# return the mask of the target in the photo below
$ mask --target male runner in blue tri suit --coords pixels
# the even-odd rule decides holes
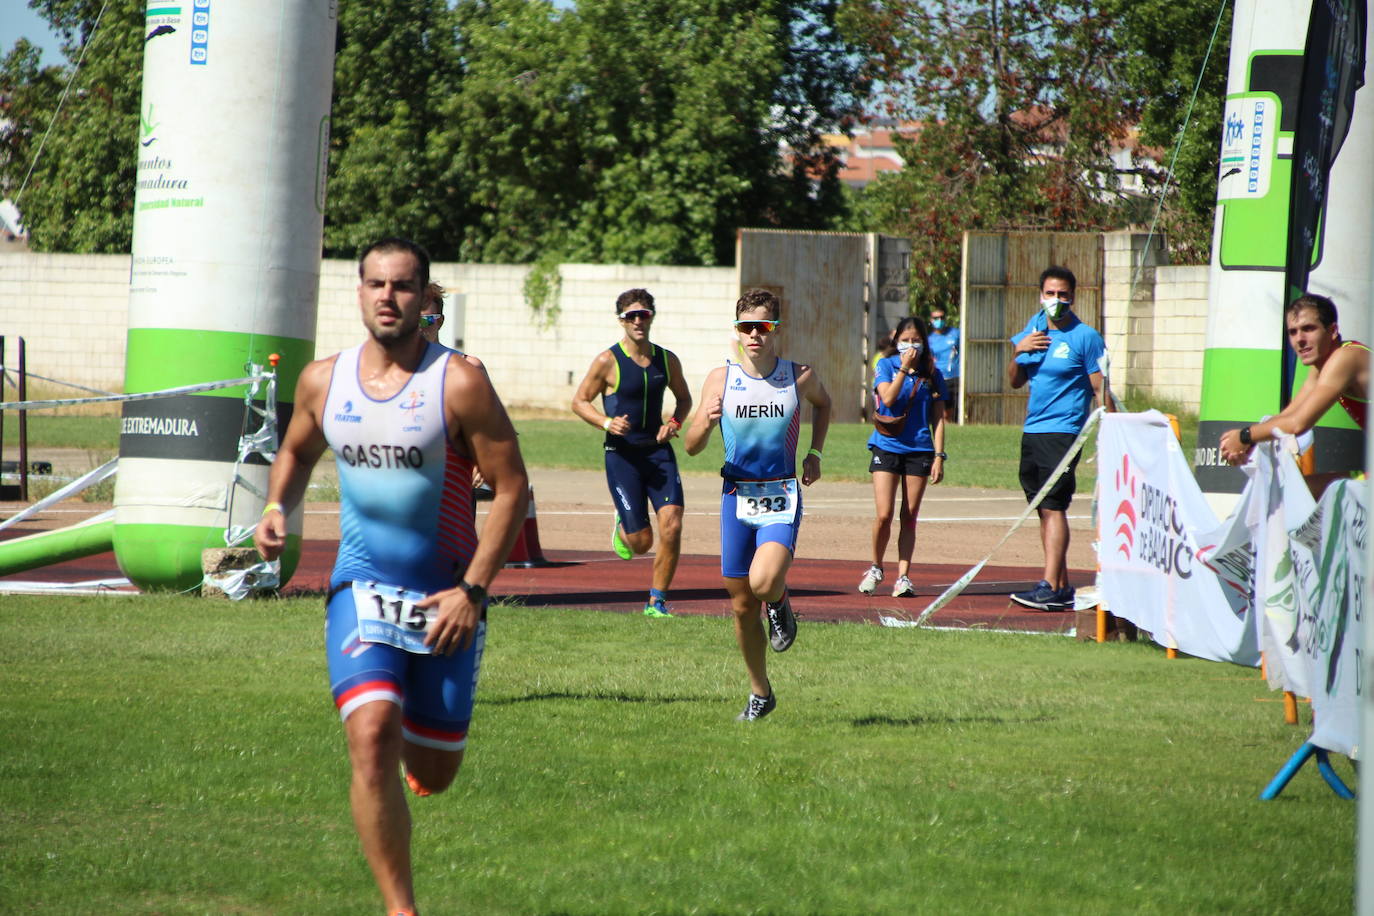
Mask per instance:
[[[767,674],[761,611],[768,618],[768,640],[776,652],[786,651],[796,637],[796,622],[786,590],[786,576],[793,559],[802,512],[801,497],[796,478],[796,454],[800,423],[800,402],[804,399],[814,407],[810,447],[803,462],[802,484],[808,486],[820,478],[822,452],[828,430],[831,400],[814,369],[779,357],[775,333],[780,323],[781,301],[768,290],[752,289],[736,301],[736,348],[739,358],[711,371],[703,385],[702,402],[684,441],[689,455],[703,451],[717,422],[721,425],[725,449],[720,527],[722,575],[732,603],[737,640],[745,661],[752,692],[739,721],[760,720],[777,705]]]
[[[572,410],[588,423],[606,431],[603,445],[607,480],[617,513],[612,532],[612,547],[623,560],[647,552],[653,545],[650,505],[658,521],[660,546],[655,556],[652,583],[643,613],[651,617],[670,617],[666,598],[679,561],[684,497],[674,451],[669,441],[678,434],[693,402],[677,355],[649,342],[649,330],[656,313],[653,296],[645,289],[627,290],[617,298],[615,309],[624,334],[619,342],[596,356],[572,400]],[[666,423],[663,419],[664,391],[672,391],[675,408]],[[599,411],[591,402],[600,394],[603,408]]]
[[[428,282],[429,256],[414,242],[392,238],[369,245],[360,258],[358,298],[368,337],[357,347],[305,366],[297,383],[295,409],[270,474],[266,507],[253,539],[268,560],[279,557],[286,542],[286,512],[299,510],[311,469],[327,446],[336,456],[341,485],[340,544],[327,603],[325,639],[332,692],[344,724],[352,768],[350,801],[364,852],[390,914],[415,913],[410,850],[410,817],[398,770],[403,762],[410,787],[422,796],[443,791],[452,783],[462,761],[485,634],[486,589],[503,564],[526,516],[528,481],[513,428],[485,373],[453,351],[425,340],[419,332],[423,293]],[[480,540],[473,524],[471,478],[475,463],[495,492]]]

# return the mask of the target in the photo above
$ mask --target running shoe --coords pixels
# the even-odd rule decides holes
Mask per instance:
[[[745,709],[736,717],[737,721],[753,721],[763,718],[776,708],[775,696],[771,691],[767,697],[761,697],[751,693]]]
[[[629,546],[622,539],[618,517],[613,517],[612,546],[613,550],[618,557],[624,560],[630,560],[633,556],[633,552]]]
[[[1063,589],[1057,590],[1052,598],[1046,602],[1044,609],[1048,611],[1064,611],[1073,609],[1075,602],[1075,589],[1072,587],[1066,587]]]
[[[1013,593],[1009,596],[1011,600],[1026,607],[1038,610],[1062,610],[1062,607],[1049,607],[1059,596],[1059,592],[1052,588],[1048,581],[1042,579],[1034,588],[1021,592]]]
[[[789,595],[785,592],[777,604],[765,602],[765,610],[768,622],[769,637],[772,648],[778,652],[786,651],[793,643],[796,637],[797,629],[796,619],[791,608]]]
[[[894,584],[893,593],[893,597],[900,598],[915,596],[916,592],[914,586],[908,576],[903,575],[898,578]]]
[[[649,602],[644,608],[643,612],[644,616],[655,618],[668,618],[673,616],[670,612],[664,600],[660,598],[651,598]]]
[[[430,790],[423,786],[417,778],[407,769],[404,774],[406,782],[413,793],[418,797],[427,797],[432,794]]]
[[[863,594],[871,594],[875,591],[876,587],[883,579],[883,572],[881,568],[875,565],[870,567],[864,575],[858,587],[858,591]]]

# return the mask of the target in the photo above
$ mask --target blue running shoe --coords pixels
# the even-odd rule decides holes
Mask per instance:
[[[1011,600],[1023,606],[1037,610],[1058,610],[1063,608],[1049,606],[1059,598],[1059,592],[1050,586],[1047,580],[1042,580],[1033,588],[1026,591],[1013,593],[1009,596]]]
[[[664,600],[660,598],[652,598],[645,607],[643,611],[644,616],[656,618],[669,618],[673,616],[669,610]]]

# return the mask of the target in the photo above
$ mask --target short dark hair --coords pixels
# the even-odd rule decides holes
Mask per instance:
[[[429,285],[430,267],[430,256],[424,248],[411,240],[399,237],[386,237],[373,242],[362,250],[358,259],[360,280],[363,276],[365,258],[374,253],[406,252],[415,257],[420,269],[420,284],[422,289]]]
[[[1325,296],[1307,293],[1292,301],[1285,311],[1285,316],[1295,315],[1302,309],[1312,309],[1317,313],[1319,320],[1324,327],[1329,328],[1338,321],[1338,312],[1333,300]]]
[[[615,311],[617,315],[636,305],[641,305],[651,312],[656,312],[655,303],[653,295],[643,288],[632,288],[621,293],[617,298],[615,304]]]
[[[1076,293],[1076,278],[1072,271],[1065,267],[1059,266],[1050,266],[1044,270],[1040,276],[1039,285],[1039,289],[1043,290],[1046,279],[1059,279],[1067,282],[1069,286],[1069,292],[1072,294]]]
[[[781,301],[774,293],[766,289],[755,288],[747,291],[736,301],[736,315],[737,319],[744,311],[749,311],[759,308],[768,308],[773,320],[781,320]]]

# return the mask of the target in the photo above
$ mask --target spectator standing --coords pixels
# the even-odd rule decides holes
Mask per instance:
[[[893,597],[910,597],[916,593],[908,574],[914,550],[917,518],[927,483],[938,483],[943,479],[946,389],[928,343],[928,335],[919,318],[905,317],[894,331],[897,353],[879,362],[875,382],[875,430],[868,440],[876,513],[872,537],[873,563],[857,587],[861,593],[872,594],[883,579],[883,559],[889,539],[896,495],[900,492],[901,500],[898,540],[898,575],[893,588]]]
[[[945,419],[951,422],[958,422],[960,402],[960,363],[959,328],[949,323],[946,309],[937,306],[930,311],[929,348],[934,358],[935,365],[943,377],[948,395],[944,408]]]
[[[1099,332],[1082,322],[1072,309],[1076,293],[1076,277],[1067,267],[1051,266],[1040,277],[1040,310],[1011,341],[1015,349],[1007,366],[1007,380],[1014,390],[1030,384],[1021,448],[1020,481],[1028,503],[1047,482],[1087,421],[1095,399],[1101,404],[1106,394],[1101,367],[1106,347]],[[1076,488],[1075,469],[1081,454],[1077,454],[1037,508],[1045,560],[1043,578],[1033,589],[1012,594],[1010,599],[1029,608],[1059,612],[1073,608],[1074,590],[1068,584],[1067,556],[1070,539],[1067,511]]]

